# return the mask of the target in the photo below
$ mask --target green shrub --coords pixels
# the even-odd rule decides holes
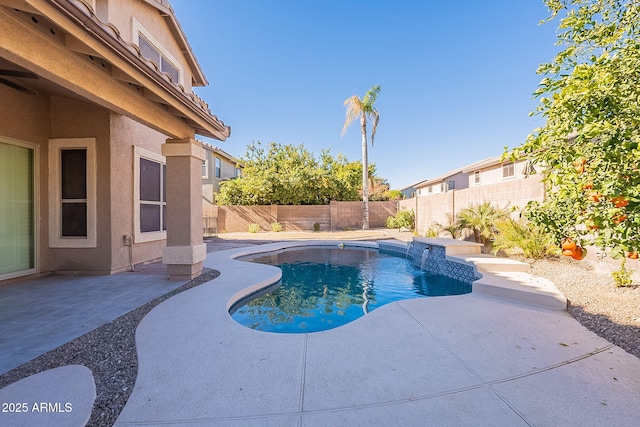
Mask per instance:
[[[282,230],[282,225],[278,222],[273,222],[275,223],[271,223],[271,231],[276,232],[281,232]]]
[[[415,226],[415,214],[413,210],[403,208],[393,217],[391,216],[387,218],[386,223],[387,228],[404,228],[408,229],[413,230]]]
[[[252,233],[256,233],[260,231],[260,227],[257,223],[253,223],[249,225],[249,232]]]
[[[391,229],[398,228],[396,224],[396,218],[393,216],[389,216],[386,220],[386,227]]]
[[[425,233],[425,237],[439,237],[439,229],[436,227],[438,226],[432,226],[428,228]]]
[[[614,271],[612,274],[616,287],[623,287],[630,286],[633,282],[631,277],[633,270],[626,269],[626,259],[622,258],[620,270]]]
[[[540,259],[558,253],[558,248],[554,245],[552,236],[536,225],[523,219],[517,220],[509,218],[496,221],[494,225],[496,232],[493,238],[493,251],[496,253],[501,250],[520,250],[524,256],[528,258]]]
[[[313,228],[314,232],[318,232],[320,229],[320,225],[317,221],[315,224],[314,222]]]

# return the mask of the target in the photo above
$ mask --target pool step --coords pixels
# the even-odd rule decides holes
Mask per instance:
[[[464,261],[473,263],[481,273],[486,271],[487,272],[529,272],[531,267],[529,264],[515,260],[505,258],[501,258],[485,254],[474,254],[470,255],[457,255],[456,257],[463,259]]]
[[[567,299],[555,286],[550,280],[522,272],[502,272],[490,273],[486,272],[481,279],[476,280],[472,285],[472,292],[489,295],[544,307],[549,309],[558,310],[566,310],[567,306]]]

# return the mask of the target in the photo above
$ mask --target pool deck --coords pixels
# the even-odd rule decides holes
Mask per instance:
[[[220,271],[221,275],[212,281],[172,297],[152,310],[140,323],[136,337],[139,365],[136,386],[116,425],[299,426],[429,425],[448,426],[496,426],[599,425],[637,426],[640,414],[640,360],[587,330],[566,312],[518,297],[475,291],[467,295],[406,300],[383,306],[356,321],[333,330],[306,334],[277,334],[254,331],[236,323],[228,314],[229,305],[248,292],[275,282],[281,274],[278,268],[231,259],[238,254],[283,248],[294,243],[275,243],[209,253],[204,266]],[[27,378],[0,391],[0,401],[46,392],[50,401],[75,399],[79,413],[91,400],[92,375],[80,366],[60,368]],[[490,287],[492,273],[498,289],[517,276],[526,287],[527,272],[492,272],[488,261],[484,267],[485,279]],[[83,425],[68,423],[75,411],[48,419],[47,425]]]

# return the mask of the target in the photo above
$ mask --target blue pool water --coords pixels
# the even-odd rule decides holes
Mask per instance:
[[[249,257],[242,260],[278,266],[282,271],[282,280],[260,296],[255,295],[241,302],[231,309],[232,318],[244,326],[261,331],[288,333],[298,333],[315,332],[335,328],[350,322],[383,305],[403,299],[463,294],[471,292],[471,285],[442,276],[434,275],[422,271],[414,266],[412,261],[396,256],[381,254],[376,250],[328,248],[303,248]]]

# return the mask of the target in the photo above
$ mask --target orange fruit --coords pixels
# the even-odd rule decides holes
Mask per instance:
[[[589,195],[590,200],[594,202],[594,203],[598,203],[599,202],[601,197],[602,197],[602,193],[601,193],[597,191],[592,191]]]
[[[623,197],[615,197],[611,199],[611,200],[616,208],[621,208],[626,206],[630,203]]]
[[[626,220],[627,218],[627,216],[625,215],[617,215],[611,220],[617,225]]]
[[[634,251],[633,252],[629,252],[627,255],[629,259],[638,259],[638,252]]]
[[[573,251],[576,247],[577,246],[575,242],[570,238],[566,238],[563,242],[561,246],[563,250],[571,250]]]
[[[587,250],[579,246],[577,246],[573,252],[572,258],[576,260],[582,260],[587,254]]]
[[[565,256],[573,256],[574,254],[574,250],[572,249],[563,249],[562,254]]]

